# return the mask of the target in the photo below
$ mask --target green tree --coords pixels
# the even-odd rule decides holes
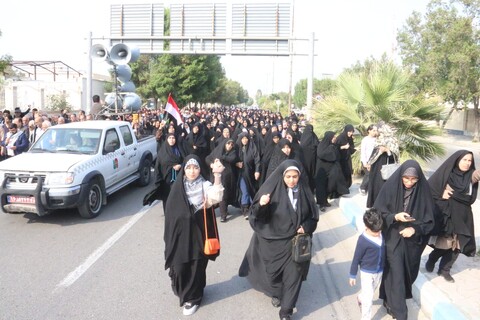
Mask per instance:
[[[423,18],[418,12],[413,13],[399,33],[397,38],[404,65],[410,69],[415,74],[412,78],[419,91],[432,92],[441,96],[447,102],[451,103],[452,107],[443,124],[444,125],[453,111],[459,108],[465,108],[469,103],[473,104],[475,112],[475,129],[474,140],[478,140],[479,126],[479,109],[480,49],[478,45],[479,33],[477,26],[479,19],[480,2],[476,0],[454,0],[450,1],[438,0],[433,0],[428,5],[426,14]]]
[[[132,71],[132,79],[131,79],[136,86],[136,93],[145,99],[154,98],[158,98],[154,87],[150,84],[150,79],[152,75],[152,67],[156,62],[159,56],[157,55],[140,55],[139,59],[134,63],[130,64]]]
[[[337,88],[336,93],[315,104],[312,113],[314,125],[318,133],[323,137],[323,132],[330,130],[341,132],[346,124],[352,124],[362,135],[366,135],[366,128],[371,124],[383,121],[396,128],[398,139],[400,143],[401,159],[415,159],[421,161],[429,160],[445,153],[442,145],[431,140],[432,136],[441,134],[441,130],[435,125],[435,120],[443,109],[437,98],[426,98],[415,93],[415,88],[410,85],[410,75],[391,62],[385,63],[378,62],[371,66],[368,72],[343,72],[337,80]],[[354,163],[355,171],[358,172],[360,168],[359,153],[354,153]],[[356,136],[356,146],[360,144],[361,136]]]
[[[47,103],[46,105],[47,109],[52,110],[50,111],[60,112],[61,110],[65,110],[69,111],[71,110],[71,106],[67,101],[67,94],[63,93],[59,94],[53,95],[47,95]]]
[[[288,116],[290,112],[288,105],[288,93],[284,92],[278,92],[280,93],[275,93],[268,95],[263,95],[257,99],[257,103],[261,109],[269,110],[275,112],[280,112],[284,116]]]
[[[223,79],[221,82],[219,96],[216,102],[220,103],[220,104],[229,106],[232,105],[243,104],[247,103],[249,98],[248,93],[238,82],[228,79]]]
[[[259,89],[258,88],[255,96],[255,100],[257,104],[261,104],[259,102],[259,100],[262,98],[263,94],[261,90]]]
[[[12,60],[12,57],[9,55],[4,55],[0,57],[0,73],[1,75],[5,75],[6,72],[9,68],[9,66]],[[0,29],[0,38],[2,35],[2,33]]]
[[[138,94],[145,99],[152,98],[166,102],[168,94],[172,93],[176,102],[179,106],[183,106],[191,102],[217,102],[218,97],[221,95],[222,82],[225,78],[225,73],[221,64],[219,56],[207,55],[178,55],[165,54],[154,56],[142,56],[137,62],[132,64],[132,80],[136,85]],[[164,21],[164,35],[170,35],[170,10],[165,10]],[[169,41],[164,41],[164,48],[168,49],[170,44]]]
[[[218,90],[224,77],[224,71],[217,56],[207,55],[175,55],[165,54],[150,62],[149,74],[143,79],[143,83],[137,84],[138,91],[144,94],[150,94],[150,98],[159,98],[165,103],[169,93],[173,94],[176,102],[179,106],[183,106],[190,102],[215,102],[219,94]]]
[[[324,97],[329,95],[333,93],[336,87],[335,80],[327,79],[323,79],[319,80],[314,78],[313,85],[313,96],[319,96]],[[298,108],[302,108],[306,105],[307,91],[307,79],[301,79],[295,86],[293,100],[294,105]]]
[[[2,55],[4,56],[0,57],[0,74],[5,75],[8,71],[10,69],[9,67],[12,60],[12,57],[9,55]]]

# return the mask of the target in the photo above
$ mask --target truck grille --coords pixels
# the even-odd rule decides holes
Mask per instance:
[[[16,189],[29,190],[33,190],[37,187],[38,183],[44,181],[46,175],[19,174],[11,174],[7,173],[5,176],[5,185],[6,189]]]

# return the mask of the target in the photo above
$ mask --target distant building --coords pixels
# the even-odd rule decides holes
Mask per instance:
[[[0,88],[0,110],[7,109],[14,110],[17,106],[23,110],[29,105],[33,108],[42,109],[46,109],[48,101],[48,96],[62,94],[66,94],[68,102],[74,110],[86,110],[87,102],[92,97],[87,97],[87,81],[86,74],[79,72],[60,61],[13,61],[11,66],[18,75],[3,80],[3,84]],[[109,76],[99,75],[92,75],[92,95],[97,94],[103,99],[105,96],[104,87],[105,83],[111,81]]]

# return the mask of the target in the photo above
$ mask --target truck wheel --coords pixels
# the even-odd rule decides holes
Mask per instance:
[[[145,158],[140,166],[139,172],[140,176],[138,180],[138,185],[141,187],[147,186],[150,182],[151,178],[151,161],[149,158]]]
[[[103,202],[103,196],[102,188],[98,180],[99,179],[93,179],[88,183],[87,190],[87,195],[83,203],[79,206],[78,210],[82,218],[90,219],[95,217],[99,215],[101,211]]]

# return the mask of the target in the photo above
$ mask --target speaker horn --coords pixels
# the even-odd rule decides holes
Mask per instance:
[[[117,96],[115,92],[111,92],[113,93],[108,93],[104,100],[105,100],[105,103],[109,109],[115,110],[115,106],[117,106],[117,108],[121,108],[123,103],[121,98],[119,97],[121,96]]]
[[[132,71],[129,65],[119,65],[116,67],[117,77],[120,81],[124,83],[130,81],[132,75]]]
[[[95,60],[108,61],[109,59],[109,52],[107,47],[101,44],[96,44],[92,46],[90,52],[90,57]]]
[[[137,111],[140,109],[141,105],[141,98],[135,93],[127,93],[124,97],[123,109],[126,111],[131,111],[129,112]]]
[[[136,89],[135,85],[132,81],[128,81],[126,82],[121,84],[118,89],[121,92],[134,92]]]
[[[114,64],[119,65],[123,65],[127,64],[131,62],[135,62],[138,58],[140,54],[139,49],[137,48],[131,48],[125,44],[121,43],[118,43],[113,46],[110,51],[110,59]]]

